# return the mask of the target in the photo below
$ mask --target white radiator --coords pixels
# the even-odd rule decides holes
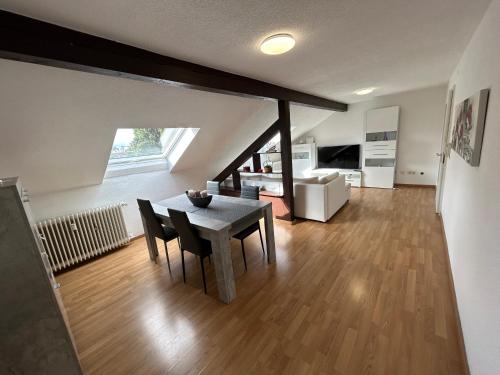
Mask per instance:
[[[48,255],[52,271],[58,271],[107,252],[128,243],[129,239],[122,213],[122,204],[115,204],[88,210],[74,214],[38,221],[37,226],[45,251]]]

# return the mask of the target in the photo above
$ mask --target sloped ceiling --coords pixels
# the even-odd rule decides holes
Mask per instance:
[[[317,0],[231,1],[209,0],[200,1],[178,0],[93,0],[79,1],[57,0],[0,0],[0,7],[15,12],[182,59],[249,76],[329,98],[350,102],[365,100],[351,94],[356,89],[369,86],[378,87],[374,95],[383,95],[435,85],[447,81],[491,0],[420,0],[416,1],[388,0]],[[291,52],[281,56],[266,56],[257,51],[259,44],[265,37],[278,32],[290,32],[297,38],[297,45]]]
[[[327,118],[335,114],[335,112],[296,105],[290,105],[290,117],[292,129],[291,135],[293,140],[299,137],[318,125],[322,122]]]
[[[37,194],[102,183],[116,128],[152,127],[193,127],[201,129],[175,167],[174,173],[180,173],[202,167],[215,176],[260,134],[277,119],[277,103],[272,101],[250,99],[185,89],[126,79],[117,78],[0,59],[0,166],[0,176],[21,176],[24,184],[32,193]],[[294,137],[302,134],[319,123],[333,112],[292,105],[291,116]]]
[[[208,163],[220,144],[227,141],[225,134],[244,122],[247,117],[263,108],[266,102],[256,100],[190,90],[125,79],[116,78],[10,61],[0,59],[0,162],[0,176],[20,175],[28,189],[34,194],[102,183],[116,128],[153,127],[194,127],[201,128],[195,140],[189,147],[180,162],[184,169]]]
[[[224,169],[230,163],[261,134],[278,118],[278,114],[277,103],[266,101],[261,109],[253,113],[241,124],[228,134],[228,142],[221,143],[217,153],[214,153],[215,157],[212,161],[212,169],[215,173],[214,176]],[[321,123],[335,112],[294,105],[290,105],[290,116],[292,131],[292,140],[296,139]]]

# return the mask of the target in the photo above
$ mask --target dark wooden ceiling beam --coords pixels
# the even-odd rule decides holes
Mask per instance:
[[[288,101],[296,104],[337,111],[347,111],[347,104],[305,93],[243,76],[230,73],[162,55],[138,48],[62,27],[9,12],[0,10],[0,57],[8,59],[93,73],[129,78],[190,88],[205,91],[249,97]]]

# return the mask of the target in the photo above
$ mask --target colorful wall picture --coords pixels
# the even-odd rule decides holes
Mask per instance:
[[[472,166],[479,166],[483,137],[487,108],[489,89],[483,89],[474,95],[466,99],[457,105],[455,109],[455,122],[452,135],[451,147],[468,163]]]

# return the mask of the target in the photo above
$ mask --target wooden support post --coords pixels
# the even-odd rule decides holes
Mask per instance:
[[[241,181],[240,172],[236,170],[232,173],[233,182],[233,186],[234,190],[241,190]]]
[[[261,163],[261,158],[260,154],[256,153],[255,152],[252,156],[253,167],[253,171],[256,172],[257,172],[262,168]]]
[[[289,213],[280,219],[291,221],[294,221],[294,208],[293,185],[292,155],[291,134],[290,109],[290,101],[280,100],[278,102],[279,124],[281,151],[282,179],[285,205],[288,209]]]

